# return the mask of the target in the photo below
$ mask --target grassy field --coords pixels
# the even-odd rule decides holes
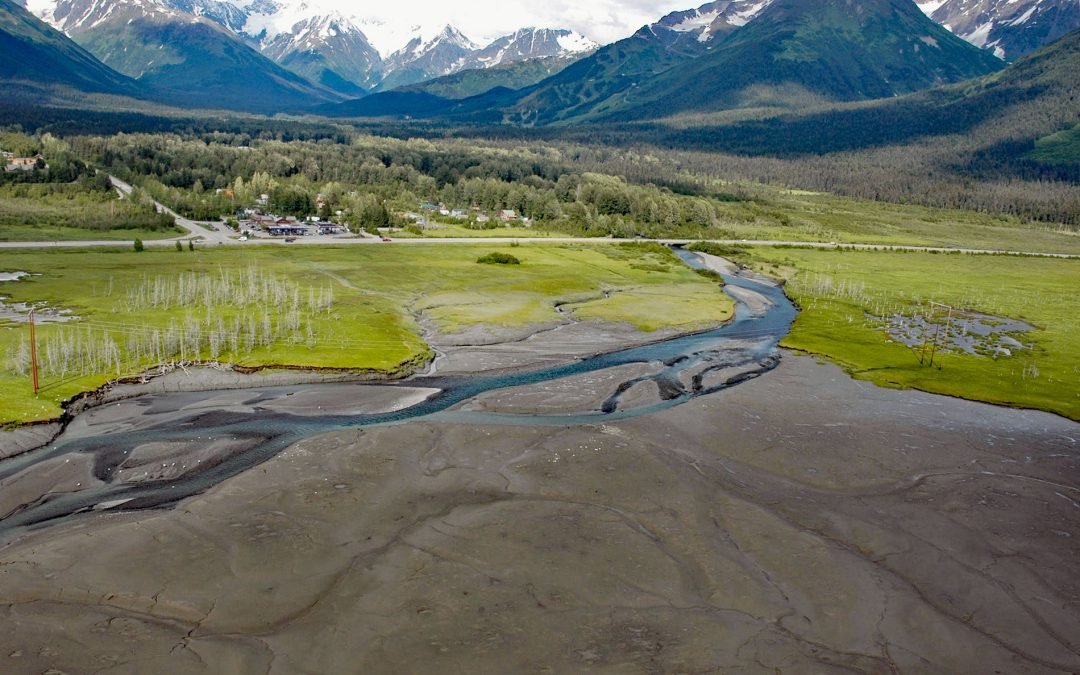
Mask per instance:
[[[742,189],[753,197],[743,201],[713,202],[715,226],[707,229],[679,227],[654,233],[657,237],[684,238],[702,238],[878,244],[893,246],[918,246],[1080,254],[1080,233],[1059,224],[1026,222],[1018,218],[965,211],[860,200],[827,194],[757,185],[742,185]],[[418,234],[396,229],[389,235],[393,238],[499,238],[522,239],[555,236],[581,236],[585,233],[572,222],[563,221],[526,227],[501,227],[490,230],[475,230],[454,224],[443,224]]]
[[[17,242],[52,242],[71,241],[75,242],[98,241],[111,241],[131,243],[136,238],[146,241],[173,238],[185,234],[185,230],[179,229],[167,231],[140,228],[119,230],[119,229],[95,231],[74,227],[18,224],[0,226],[0,241]]]
[[[1027,156],[1043,163],[1053,165],[1074,165],[1080,162],[1080,124],[1071,129],[1059,132],[1043,138],[1037,141],[1035,149]]]
[[[867,201],[826,194],[755,186],[752,190],[759,196],[754,202],[735,202],[722,205],[719,215],[721,227],[730,231],[734,237],[759,240],[814,241],[959,248],[980,248],[1000,250],[1069,253],[1080,253],[1080,233],[1049,223],[1028,223],[1016,218],[965,211]]]
[[[119,376],[133,375],[159,362],[209,360],[251,367],[288,366],[401,372],[431,356],[416,320],[422,314],[447,332],[478,324],[524,326],[561,320],[555,305],[567,302],[577,315],[630,323],[646,330],[670,327],[689,330],[728,319],[733,305],[716,284],[680,265],[669,252],[653,247],[602,244],[595,246],[532,245],[524,247],[486,245],[284,248],[275,247],[223,248],[181,253],[172,250],[58,251],[5,251],[0,254],[0,271],[24,271],[35,275],[16,282],[0,282],[0,293],[14,302],[42,303],[53,309],[69,309],[81,319],[65,325],[40,325],[38,344],[50,366],[39,398],[33,398],[26,363],[26,325],[0,323],[0,422],[25,422],[56,417],[64,400]],[[510,266],[476,264],[477,257],[495,251],[514,254],[523,264]]]
[[[1080,277],[1080,261],[998,256],[944,255],[756,248],[750,254],[758,268],[789,279],[788,291],[804,309],[784,345],[829,357],[857,377],[886,386],[910,388],[999,404],[1047,410],[1080,420],[1080,299],[1075,290]],[[934,367],[919,364],[919,352],[891,339],[873,316],[913,315],[926,311],[929,301],[1025,321],[1036,328],[1018,338],[1033,347],[1002,358],[947,352],[939,356]]]

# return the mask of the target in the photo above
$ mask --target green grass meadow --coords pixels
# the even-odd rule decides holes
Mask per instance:
[[[422,315],[443,331],[454,332],[479,324],[518,327],[562,321],[555,305],[567,303],[579,317],[630,323],[646,331],[664,328],[691,329],[718,324],[731,316],[732,304],[718,284],[695,274],[662,249],[629,245],[564,246],[541,244],[509,245],[439,245],[309,247],[224,247],[192,252],[169,249],[72,251],[11,250],[0,253],[0,271],[32,273],[19,282],[0,282],[0,293],[11,302],[39,303],[54,309],[68,309],[81,319],[64,325],[39,325],[39,349],[63,335],[86,333],[113,343],[121,354],[139,354],[131,345],[169,327],[205,331],[214,326],[224,326],[224,334],[248,333],[245,321],[287,321],[286,305],[300,306],[294,329],[287,329],[270,342],[233,350],[225,339],[216,361],[254,368],[281,366],[377,371],[394,375],[431,357],[418,322]],[[28,336],[25,323],[0,322],[0,423],[21,423],[57,417],[65,400],[120,376],[131,376],[157,364],[148,356],[121,358],[91,375],[70,372],[61,377],[45,377],[39,398],[33,398],[29,377],[11,367]],[[261,277],[264,287],[288,287],[277,306],[237,307],[227,301],[197,295],[192,302],[150,306],[131,298],[148,296],[181,278],[237,284],[244,275]],[[510,253],[522,260],[520,265],[477,265],[477,257],[492,252]],[[333,295],[328,309],[306,310],[308,301]],[[210,359],[204,347],[197,354],[185,353],[187,362]]]
[[[908,388],[1010,406],[1042,409],[1080,420],[1080,296],[1075,292],[1080,278],[1080,260],[988,255],[870,252],[757,248],[750,253],[756,267],[788,279],[788,292],[803,308],[784,346],[828,357],[858,378],[884,386]],[[1019,338],[1033,349],[1015,351],[1011,357],[994,357],[948,352],[939,354],[934,367],[919,364],[919,352],[893,340],[868,316],[894,313],[911,314],[926,308],[929,301],[1025,321],[1036,328]],[[818,282],[827,278],[833,290],[825,293]]]

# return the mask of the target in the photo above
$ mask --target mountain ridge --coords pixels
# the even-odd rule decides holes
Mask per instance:
[[[629,119],[684,110],[741,107],[765,88],[776,94],[782,107],[784,98],[793,98],[794,105],[804,95],[838,101],[864,100],[890,97],[994,72],[1005,64],[959,38],[928,18],[911,0],[864,0],[856,5],[849,0],[773,0],[751,22],[724,37],[707,53],[681,69],[669,71],[597,112],[601,119]]]
[[[1080,3],[1073,0],[918,0],[919,6],[936,21],[975,45],[992,51],[999,57],[1010,61],[1040,48],[1075,30],[1080,29]]]

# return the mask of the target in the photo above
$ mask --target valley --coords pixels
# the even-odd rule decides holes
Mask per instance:
[[[352,5],[331,0],[0,0],[0,616],[0,673],[424,673],[428,672],[1065,673],[1080,672],[1080,327],[1080,12],[1076,0],[717,0],[697,6],[620,0]]]

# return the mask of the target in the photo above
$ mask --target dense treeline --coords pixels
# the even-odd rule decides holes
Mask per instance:
[[[120,200],[105,178],[104,183],[96,177],[85,176],[73,183],[26,183],[0,187],[0,228],[23,227],[41,228],[72,227],[93,231],[122,230],[143,230],[168,231],[175,227],[171,217],[156,212],[151,201],[136,196],[132,199]]]
[[[42,154],[41,167],[33,171],[0,172],[0,226],[9,237],[12,231],[37,230],[55,228],[77,228],[99,232],[109,230],[144,230],[167,231],[175,227],[171,217],[157,213],[152,200],[142,191],[137,190],[129,199],[121,200],[105,173],[99,173],[75,156],[67,143],[48,134],[35,139],[12,131],[0,132],[0,146],[11,152],[32,156]]]
[[[638,127],[606,127],[589,143],[566,140],[578,132],[455,128],[397,123],[371,129],[387,135],[371,135],[320,123],[246,119],[204,120],[175,133],[68,136],[72,156],[138,184],[150,195],[187,216],[210,220],[253,205],[265,194],[274,213],[341,217],[365,228],[391,223],[394,213],[415,209],[421,200],[486,210],[512,209],[534,221],[538,227],[585,234],[723,236],[727,224],[787,225],[789,217],[752,183],[800,188],[889,202],[909,202],[1080,225],[1080,194],[1074,181],[1077,165],[1059,162],[1049,173],[1039,161],[1014,159],[1033,142],[1015,138],[1007,146],[973,147],[970,135],[955,134],[868,149],[782,157],[657,148],[659,130],[672,135],[684,127],[702,128],[702,121]],[[997,138],[1014,137],[1035,113],[1018,109],[979,122]],[[962,166],[961,157],[980,157],[972,166]],[[1027,173],[1017,170],[1025,161],[1033,168]],[[1041,125],[1061,124],[1057,116]],[[498,140],[479,137],[498,133]]]
[[[661,122],[552,129],[530,129],[501,126],[451,126],[434,122],[395,122],[357,126],[383,138],[377,143],[347,127],[313,119],[185,118],[116,113],[90,113],[26,108],[20,112],[0,107],[0,121],[21,123],[28,129],[57,131],[74,140],[74,133],[108,134],[118,130],[150,132],[161,137],[159,146],[146,146],[139,157],[114,148],[95,156],[122,174],[147,177],[190,194],[174,194],[170,202],[190,216],[208,217],[221,212],[225,200],[212,197],[227,184],[260,170],[278,179],[366,185],[365,193],[393,200],[389,184],[434,199],[428,178],[440,189],[470,177],[516,183],[535,176],[552,182],[565,173],[603,173],[625,177],[628,183],[666,188],[675,194],[721,200],[746,198],[742,191],[729,188],[723,182],[751,182],[834,193],[859,198],[1011,215],[1026,219],[1080,225],[1077,186],[1080,181],[1080,162],[1040,161],[1035,140],[1080,122],[1074,89],[1046,87],[1038,77],[972,95],[962,86],[892,101],[819,108],[802,114],[689,115]],[[384,168],[416,173],[389,181],[365,177],[364,161],[380,162]],[[257,146],[257,160],[219,156],[225,147],[242,154]],[[179,148],[168,139],[200,142],[202,147]],[[351,168],[331,157],[330,148],[357,165]],[[266,147],[273,142],[280,143],[272,160]],[[391,139],[414,141],[392,145]]]
[[[595,160],[588,151],[544,146],[529,148],[460,141],[397,140],[357,134],[347,145],[327,139],[311,142],[260,141],[245,135],[222,134],[192,139],[173,134],[71,138],[75,151],[107,170],[142,186],[150,195],[191,218],[213,219],[259,202],[265,194],[271,211],[300,217],[313,213],[332,218],[340,212],[353,224],[365,226],[388,223],[390,211],[413,210],[422,200],[490,212],[510,209],[532,220],[537,226],[594,235],[639,236],[670,234],[723,236],[725,222],[751,223],[770,216],[782,223],[781,214],[770,214],[744,196],[654,165],[648,158],[635,174],[637,181],[582,170]]]
[[[15,129],[27,134],[38,135],[49,134],[62,137],[81,135],[111,135],[123,133],[177,133],[188,137],[203,136],[214,137],[224,134],[242,135],[263,140],[278,140],[282,141],[334,139],[344,143],[350,129],[341,125],[308,119],[300,120],[283,117],[270,118],[251,116],[202,116],[180,117],[172,115],[117,111],[78,109],[36,104],[32,102],[0,101],[0,127]],[[101,105],[109,104],[107,99]]]

